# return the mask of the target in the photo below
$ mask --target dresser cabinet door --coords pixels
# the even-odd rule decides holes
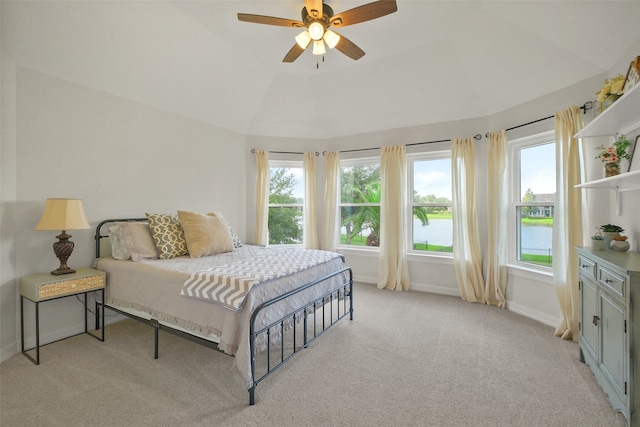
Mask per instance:
[[[623,306],[613,298],[604,293],[600,293],[601,325],[602,330],[601,339],[600,357],[601,370],[611,383],[622,400],[626,393],[625,387],[626,377],[626,355],[628,351],[626,347],[625,330],[625,311]]]
[[[581,326],[580,333],[581,337],[581,341],[584,345],[583,348],[590,353],[590,355],[594,360],[599,361],[599,354],[597,350],[599,348],[598,341],[599,330],[598,303],[599,305],[597,284],[587,280],[581,280],[581,297],[580,301],[581,305],[581,320],[580,318]]]

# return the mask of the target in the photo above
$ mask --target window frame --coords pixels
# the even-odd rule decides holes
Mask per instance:
[[[366,207],[371,206],[380,208],[380,204],[370,203],[342,203],[342,171],[344,167],[351,167],[355,166],[377,164],[379,169],[381,166],[381,156],[369,156],[367,157],[363,157],[340,159],[339,166],[339,179],[337,193],[337,210],[336,233],[335,238],[336,244],[336,248],[342,251],[346,250],[379,251],[379,246],[365,246],[343,244],[341,240],[342,216],[342,207]]]
[[[447,159],[451,161],[452,152],[450,148],[445,150],[441,150],[407,154],[407,200],[406,217],[407,225],[406,248],[408,255],[453,258],[453,252],[440,252],[414,249],[413,240],[413,209],[418,206],[433,207],[443,207],[452,208],[452,193],[450,197],[451,203],[447,205],[431,203],[414,203],[413,199],[414,181],[414,166],[415,162],[427,160],[440,160]]]
[[[304,204],[306,200],[304,193],[304,164],[303,160],[283,160],[269,159],[269,173],[271,177],[271,169],[286,168],[298,168],[302,170],[301,180],[303,191],[303,203],[285,204],[281,203],[273,204],[269,201],[268,206],[268,213],[271,208],[299,208],[302,216],[302,230],[300,236],[301,240],[300,243],[269,243],[269,246],[280,247],[304,247],[304,219],[305,221],[304,212]],[[268,230],[270,235],[270,224],[268,224]],[[269,190],[269,200],[271,197],[271,193]]]
[[[508,177],[509,187],[508,191],[507,246],[507,264],[512,267],[516,267],[521,269],[548,274],[552,274],[553,266],[546,266],[525,261],[519,260],[519,251],[521,248],[521,236],[518,219],[519,209],[523,207],[542,207],[553,206],[555,216],[555,202],[544,201],[538,202],[522,202],[520,193],[521,189],[521,182],[520,153],[522,149],[549,144],[553,144],[555,149],[555,131],[552,130],[512,140],[507,142],[508,150]]]

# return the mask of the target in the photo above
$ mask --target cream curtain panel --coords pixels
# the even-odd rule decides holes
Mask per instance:
[[[305,152],[303,158],[304,190],[304,204],[303,213],[304,217],[303,228],[303,245],[305,249],[318,249],[318,235],[317,226],[316,203],[316,156],[314,152]]]
[[[322,229],[322,249],[330,251],[336,251],[336,243],[335,232],[337,216],[338,190],[340,174],[340,159],[339,152],[328,152],[325,157],[326,163],[326,173],[324,199]]]
[[[581,191],[573,186],[580,183],[580,168],[579,143],[574,136],[582,127],[582,118],[580,108],[574,106],[569,109],[555,113],[556,169],[556,196],[553,233],[553,273],[555,287],[562,313],[562,319],[555,332],[556,336],[566,339],[578,340],[578,287],[577,254],[574,247],[582,245],[582,232]]]
[[[507,143],[506,130],[491,132],[489,136],[488,159],[488,219],[488,237],[486,261],[485,303],[503,308],[506,306],[505,295],[507,278],[506,259],[507,211],[508,207],[507,194]]]
[[[267,246],[269,241],[268,232],[268,212],[270,176],[269,163],[269,156],[267,151],[256,150],[255,154],[257,170],[256,195],[256,217],[255,240],[255,244]]]
[[[477,212],[477,205],[475,185],[475,155],[473,138],[457,138],[452,140],[452,150],[453,242],[454,265],[461,297],[464,301],[484,303],[485,299],[484,285],[482,273],[482,262],[479,238]]]
[[[381,147],[381,187],[380,216],[381,220],[380,239],[380,250],[378,272],[378,288],[383,288],[400,291],[409,289],[410,282],[405,243],[407,227],[404,211],[406,204],[406,151],[405,146]]]

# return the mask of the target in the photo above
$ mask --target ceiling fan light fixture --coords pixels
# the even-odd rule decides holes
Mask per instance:
[[[323,40],[315,40],[313,46],[313,54],[316,55],[323,55],[327,52],[326,51],[325,45]]]
[[[320,22],[316,21],[311,23],[308,27],[308,31],[309,33],[311,38],[315,41],[321,40],[325,32],[324,27]]]
[[[338,43],[340,39],[340,36],[336,33],[330,30],[326,30],[324,34],[323,39],[324,41],[330,49],[333,49]]]
[[[308,31],[304,30],[295,37],[295,39],[297,43],[302,49],[306,49],[311,41],[311,37]]]

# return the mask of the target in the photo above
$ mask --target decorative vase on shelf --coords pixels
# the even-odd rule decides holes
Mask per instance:
[[[610,177],[615,176],[620,174],[620,163],[618,162],[610,162],[608,163],[604,163],[604,176],[606,177]]]
[[[620,98],[621,95],[617,95],[611,94],[609,95],[603,99],[603,101],[598,103],[598,109],[599,113],[601,113],[613,104],[616,100]]]
[[[625,240],[611,240],[609,247],[614,251],[625,252],[629,250],[630,246],[629,242]]]

